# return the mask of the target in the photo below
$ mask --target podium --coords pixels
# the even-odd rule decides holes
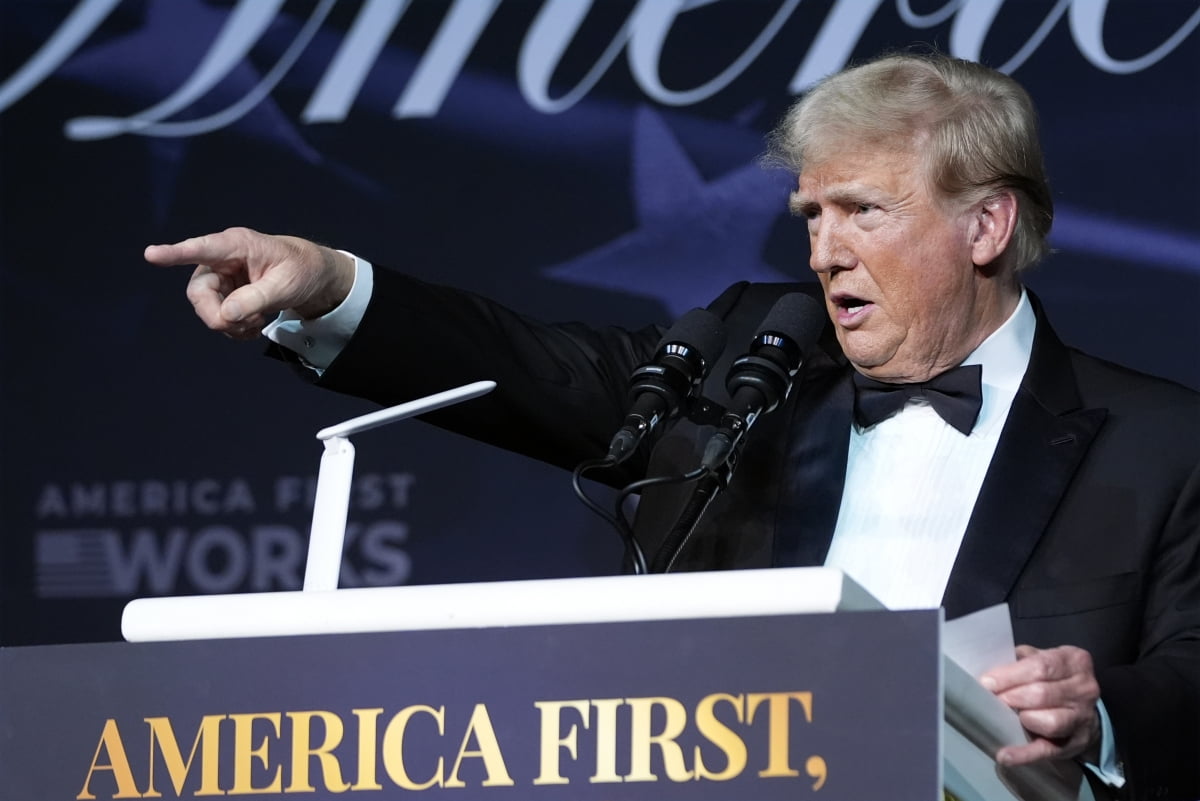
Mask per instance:
[[[388,799],[419,791],[426,798],[501,799],[933,799],[940,798],[940,613],[870,610],[870,598],[836,570],[800,569],[557,580],[136,601],[126,612],[126,636],[142,633],[192,635],[195,610],[206,606],[228,630],[203,632],[208,639],[4,649],[0,653],[0,769],[8,798],[35,799],[239,796]],[[242,637],[282,611],[332,633]],[[377,612],[352,632],[350,607]]]
[[[706,799],[941,799],[944,779],[942,752],[958,729],[946,725],[940,610],[884,611],[850,579],[830,567],[139,600],[129,605],[123,625],[130,642],[0,649],[0,769],[6,799],[203,798],[217,796],[392,799],[419,792],[423,798],[493,799]],[[1036,785],[1027,798],[1084,797]]]

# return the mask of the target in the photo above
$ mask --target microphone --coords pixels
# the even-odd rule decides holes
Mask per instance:
[[[718,429],[707,443],[702,460],[702,467],[715,471],[728,462],[742,438],[760,415],[773,411],[788,394],[794,377],[802,363],[802,351],[816,342],[827,318],[823,305],[811,296],[801,293],[789,293],[781,297],[767,314],[753,338],[748,352],[733,363],[727,376],[726,387],[732,399],[720,421]]]
[[[606,459],[618,465],[629,457],[641,441],[661,420],[675,415],[686,400],[694,397],[712,365],[725,350],[726,336],[723,323],[716,315],[704,309],[696,308],[683,315],[667,332],[658,344],[652,361],[637,368],[629,378],[630,409],[620,429],[612,439]]]

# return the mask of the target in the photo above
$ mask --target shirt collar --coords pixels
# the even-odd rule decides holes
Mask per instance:
[[[982,365],[982,382],[985,387],[1015,393],[1019,388],[1031,356],[1037,318],[1023,286],[1017,307],[1005,322],[979,345],[961,364],[968,365]]]

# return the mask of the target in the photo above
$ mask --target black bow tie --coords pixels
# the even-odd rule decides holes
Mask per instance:
[[[978,416],[982,402],[980,365],[958,366],[925,382],[905,384],[879,382],[855,372],[853,376],[855,388],[855,421],[862,427],[872,426],[896,414],[912,399],[925,400],[949,424],[965,435],[970,433]]]

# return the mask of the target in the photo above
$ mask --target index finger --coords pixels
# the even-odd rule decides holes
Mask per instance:
[[[241,253],[241,244],[238,238],[229,231],[189,238],[173,244],[150,245],[145,248],[144,257],[148,262],[160,266],[169,266],[220,262],[239,257]]]
[[[1074,671],[1070,661],[1060,649],[1041,650],[1027,646],[1018,646],[1017,651],[1018,659],[1011,663],[994,668],[983,675],[980,680],[984,687],[995,693],[1001,693],[1014,687],[1041,682],[1053,682],[1069,678]]]

